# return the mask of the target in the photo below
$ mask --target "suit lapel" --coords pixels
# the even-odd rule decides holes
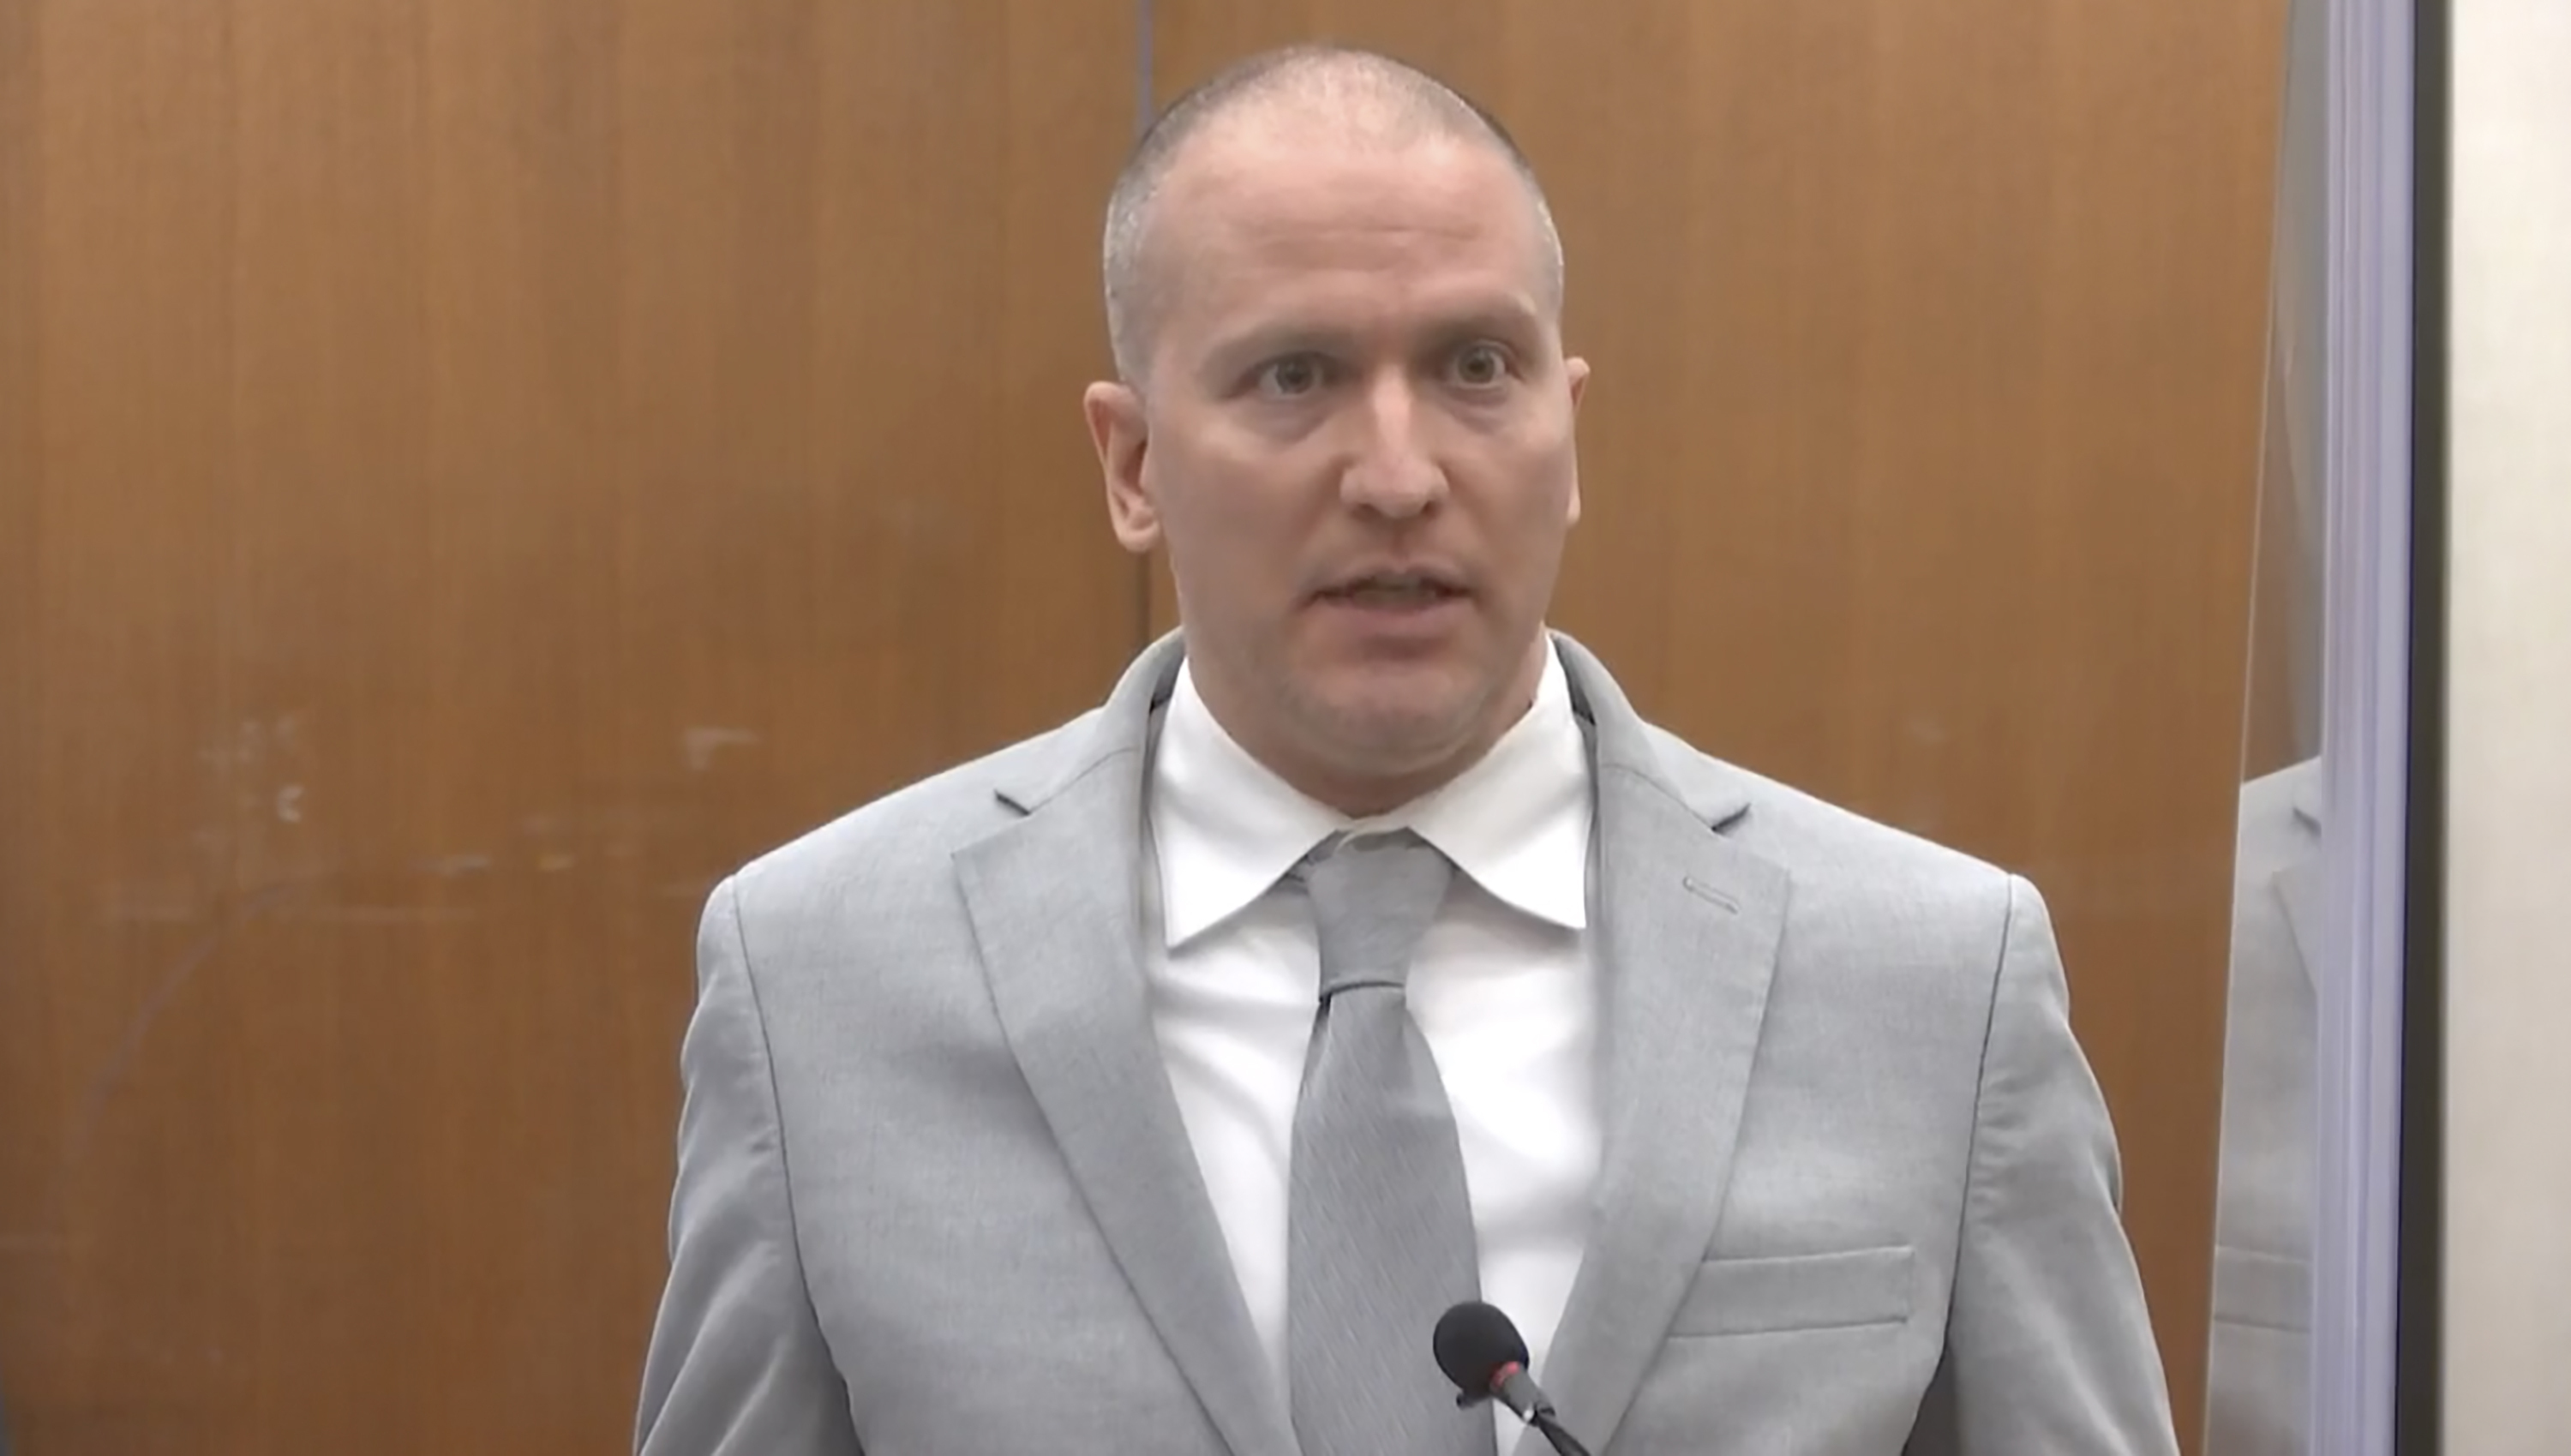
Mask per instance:
[[[1238,1456],[1292,1456],[1291,1428],[1274,1390],[1158,1049],[1142,967],[1138,886],[1144,766],[1151,709],[1177,666],[1175,643],[1167,642],[1141,658],[1095,721],[1086,743],[1044,781],[1004,794],[1025,816],[956,856],[960,882],[1003,1033],[1115,1259],[1161,1339],[1226,1442]]]
[[[1594,897],[1604,1001],[1604,1156],[1588,1247],[1541,1378],[1570,1426],[1593,1449],[1603,1449],[1625,1414],[1713,1240],[1729,1177],[1785,916],[1788,888],[1783,870],[1727,841],[1715,827],[1740,813],[1742,800],[1722,784],[1686,792],[1672,781],[1644,727],[1594,658],[1565,642],[1575,693],[1594,728],[1598,815]],[[1531,1432],[1520,1453],[1545,1449]]]

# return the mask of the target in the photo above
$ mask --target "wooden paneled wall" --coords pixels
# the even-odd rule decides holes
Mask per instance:
[[[1599,370],[1583,423],[1587,509],[1560,621],[1606,653],[1646,709],[1711,748],[2035,874],[2060,912],[2081,1023],[2121,1120],[2134,1223],[2183,1410],[2201,1385],[2229,870],[2261,396],[2281,0],[2037,8],[1980,0],[1832,4],[1160,0],[226,0],[152,6],[0,2],[0,1393],[20,1449],[43,1456],[556,1453],[621,1449],[658,1276],[694,914],[716,874],[858,799],[1077,712],[1166,618],[1166,595],[1107,539],[1076,398],[1105,361],[1094,282],[1097,214],[1147,85],[1162,96],[1251,45],[1318,35],[1380,43],[1446,72],[1508,117],[1550,182],[1572,259],[1572,336]]]
[[[0,53],[0,512],[11,537],[0,933],[0,1384],[21,1450],[46,1456],[555,1455],[623,1449],[659,1273],[694,919],[719,872],[850,802],[1079,710],[1118,672],[1136,640],[1140,575],[1102,530],[1077,395],[1105,358],[1094,320],[1095,209],[1133,131],[1133,7],[1111,1],[741,3],[721,0],[213,0],[171,7],[12,0]]]

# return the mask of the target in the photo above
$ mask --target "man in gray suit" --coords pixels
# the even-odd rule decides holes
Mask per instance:
[[[1430,1356],[1431,1328],[1449,1302],[1483,1298],[1514,1316],[1565,1427],[1594,1451],[2072,1456],[2175,1451],[2162,1374],[2120,1215],[2118,1159],[2102,1098],[2067,1022],[2065,978],[2042,901],[2025,881],[1710,758],[1640,719],[1600,661],[1545,623],[1560,555],[1581,507],[1572,422],[1589,370],[1561,350],[1561,246],[1531,170],[1495,123],[1435,81],[1373,55],[1310,48],[1257,57],[1179,102],[1139,147],[1109,206],[1105,279],[1119,376],[1086,396],[1114,534],[1133,551],[1167,550],[1184,628],[1136,661],[1100,708],[1057,729],[894,793],[754,862],[718,888],[703,919],[665,1296],[646,1365],[637,1444],[645,1456],[908,1456],[932,1452],[1307,1456],[1542,1449],[1497,1407],[1461,1409]]]

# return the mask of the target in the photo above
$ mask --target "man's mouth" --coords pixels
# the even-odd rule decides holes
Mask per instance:
[[[1442,577],[1426,573],[1378,573],[1355,579],[1324,591],[1321,595],[1324,600],[1362,607],[1397,609],[1428,607],[1465,595],[1461,587]]]

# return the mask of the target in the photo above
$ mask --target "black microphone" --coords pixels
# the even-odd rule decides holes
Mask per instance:
[[[1546,1437],[1558,1456],[1591,1456],[1559,1421],[1550,1400],[1526,1372],[1529,1353],[1523,1337],[1506,1314],[1488,1303],[1469,1301],[1453,1305],[1439,1318],[1432,1335],[1437,1365],[1459,1389],[1458,1407],[1468,1408],[1494,1398]]]

